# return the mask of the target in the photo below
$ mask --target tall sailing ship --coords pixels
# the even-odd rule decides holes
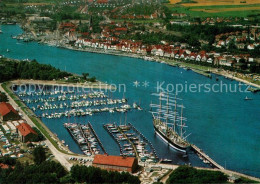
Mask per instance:
[[[184,106],[182,105],[177,104],[177,100],[179,101],[183,100],[174,95],[170,94],[161,92],[162,93],[155,93],[151,94],[159,97],[159,104],[155,104],[151,103],[150,105],[151,109],[151,112],[153,116],[153,124],[155,132],[159,137],[171,147],[183,153],[186,153],[188,147],[189,148],[191,144],[187,141],[187,137],[191,134],[185,136],[186,130],[185,132],[187,118],[183,117],[183,112]]]

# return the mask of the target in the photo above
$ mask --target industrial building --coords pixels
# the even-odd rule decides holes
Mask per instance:
[[[112,156],[105,155],[95,155],[93,163],[94,168],[95,167],[99,167],[99,168],[111,171],[122,171],[133,172],[137,169],[138,165],[137,159],[133,157]]]

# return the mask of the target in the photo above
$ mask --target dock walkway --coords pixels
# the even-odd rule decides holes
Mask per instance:
[[[130,125],[132,129],[141,137],[142,137],[142,138],[145,142],[149,144],[149,145],[157,160],[159,160],[159,159],[155,150],[155,149],[150,141],[140,132],[139,133],[139,129],[138,131],[131,123],[128,123],[129,127]]]
[[[104,147],[96,133],[92,126],[90,122],[89,121],[88,125],[92,132],[92,133],[98,142],[100,146],[104,153],[104,154],[108,154],[107,153]]]
[[[109,134],[114,140],[117,144],[119,147],[121,156],[123,154],[123,150],[121,145],[119,141],[108,128],[104,123],[103,126],[103,127]]]
[[[195,145],[193,144],[191,144],[191,146],[197,154],[198,154],[208,161],[215,167],[221,170],[224,170],[224,167],[223,167],[217,163],[207,155],[199,148]]]

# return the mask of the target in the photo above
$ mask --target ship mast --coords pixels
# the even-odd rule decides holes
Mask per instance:
[[[162,102],[162,97],[161,99],[162,93],[160,91],[160,93],[159,102],[160,100],[159,105],[160,107],[158,115],[158,119],[160,120],[161,116]]]
[[[181,112],[181,138],[183,138],[183,105],[182,103]]]
[[[176,125],[177,111],[177,96],[175,93],[175,104],[174,117],[174,132],[176,132]]]
[[[168,131],[168,125],[167,127],[168,123],[169,111],[169,95],[167,92],[167,110],[166,123],[165,125]]]

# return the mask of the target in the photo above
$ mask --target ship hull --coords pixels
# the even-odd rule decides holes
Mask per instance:
[[[171,147],[176,150],[182,153],[186,153],[187,149],[187,147],[182,147],[178,145],[172,141],[168,138],[162,133],[154,126],[155,133],[166,143]]]

